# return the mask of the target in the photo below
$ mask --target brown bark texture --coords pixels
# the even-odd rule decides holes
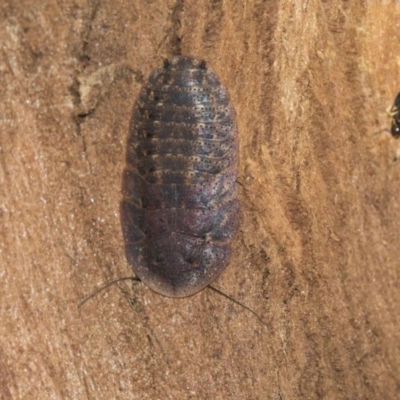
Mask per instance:
[[[400,142],[389,135],[390,121],[386,113],[400,87],[400,2],[392,1],[134,0],[109,0],[35,1],[1,0],[0,11],[0,399],[400,399],[400,240]],[[180,299],[165,298],[137,282],[121,282],[95,296],[78,310],[78,304],[106,281],[133,274],[125,258],[120,218],[121,184],[130,116],[141,85],[164,58],[179,54],[205,59],[227,87],[237,114],[240,155],[239,175],[241,214],[231,262],[213,285],[257,312],[264,324],[246,310],[207,288],[192,297]]]

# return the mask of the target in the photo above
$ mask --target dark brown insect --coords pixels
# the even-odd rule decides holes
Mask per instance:
[[[391,116],[392,120],[391,133],[393,137],[398,138],[400,137],[400,92],[399,92],[396,97],[393,105],[389,112],[390,117]]]
[[[121,212],[121,219],[127,257],[137,277],[153,290],[166,296],[181,297],[192,295],[210,284],[226,266],[231,254],[230,244],[238,226],[239,204],[237,198],[237,131],[234,111],[227,92],[214,72],[204,62],[191,57],[178,56],[164,62],[163,68],[155,70],[141,90],[132,118],[127,146],[126,167],[123,174]]]

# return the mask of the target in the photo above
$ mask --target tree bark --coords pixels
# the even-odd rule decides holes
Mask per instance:
[[[396,399],[400,392],[400,261],[399,231],[400,143],[383,130],[391,127],[386,111],[400,87],[398,38],[400,6],[396,1],[376,2],[319,1],[193,0],[111,1],[93,0],[24,2],[3,0],[0,7],[0,399]],[[255,311],[263,319],[264,325],[246,310],[208,289],[186,299],[172,299],[156,294],[139,282],[122,282],[98,294],[78,309],[78,304],[106,281],[134,274],[126,261],[119,214],[120,190],[130,116],[141,85],[164,58],[180,54],[206,59],[227,87],[236,110],[240,144],[240,183],[241,220],[230,264],[213,285]]]

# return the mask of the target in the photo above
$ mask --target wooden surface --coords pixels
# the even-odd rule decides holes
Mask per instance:
[[[37,1],[2,0],[0,8],[0,399],[397,399],[400,395],[400,204],[400,142],[381,130],[390,126],[386,111],[400,88],[400,3],[393,1],[256,1],[244,0]],[[240,142],[241,222],[231,263],[213,285],[261,314],[265,327],[252,314],[207,289],[190,298],[172,299],[159,296],[140,283],[123,282],[97,295],[78,310],[78,303],[108,280],[133,274],[125,258],[119,215],[120,189],[130,114],[142,82],[163,59],[179,53],[206,59],[227,87],[237,112]]]

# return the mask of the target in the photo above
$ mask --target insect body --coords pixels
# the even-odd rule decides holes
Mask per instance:
[[[164,62],[163,68],[154,71],[140,93],[132,118],[127,146],[126,167],[123,174],[121,212],[121,219],[127,257],[137,277],[153,290],[166,296],[181,297],[192,295],[210,284],[227,265],[231,254],[230,244],[237,229],[239,208],[237,197],[237,130],[228,94],[213,71],[206,67],[205,62],[189,57],[178,56]]]
[[[391,133],[393,137],[398,138],[400,137],[400,92],[399,92],[396,97],[393,105],[389,112],[390,117],[391,116],[392,120]]]

